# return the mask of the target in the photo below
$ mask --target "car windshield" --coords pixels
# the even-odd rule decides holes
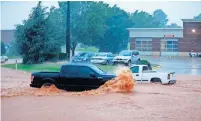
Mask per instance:
[[[91,68],[95,71],[100,74],[102,74],[106,73],[106,72],[99,68],[95,66],[91,66]]]
[[[108,53],[99,53],[95,56],[103,56],[103,57],[108,55],[106,54]]]
[[[87,56],[87,53],[80,53],[75,57],[83,57]]]
[[[122,53],[121,51],[119,55],[122,56],[131,56],[131,52],[127,51],[122,51]]]

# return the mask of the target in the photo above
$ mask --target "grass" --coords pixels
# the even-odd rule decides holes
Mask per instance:
[[[98,48],[92,47],[88,47],[86,48],[76,48],[76,51],[83,52],[93,52],[97,53],[98,52]]]
[[[22,58],[20,55],[16,56],[12,56],[4,54],[6,55],[3,55],[8,57],[8,59],[17,59]]]
[[[56,64],[34,64],[30,65],[24,64],[18,64],[18,70],[22,70],[28,72],[43,71],[56,71],[56,72],[60,70],[60,66],[62,65]],[[15,69],[15,64],[4,64],[6,65],[2,65],[2,67],[11,68],[11,69]]]
[[[22,70],[27,72],[31,72],[44,71],[51,71],[56,72],[60,71],[61,64],[34,64],[30,65],[24,64],[18,64],[18,70]],[[113,71],[115,67],[114,66],[98,65],[98,67],[99,67],[103,70],[107,72],[111,72]],[[15,69],[15,64],[5,64],[0,66],[7,68]]]

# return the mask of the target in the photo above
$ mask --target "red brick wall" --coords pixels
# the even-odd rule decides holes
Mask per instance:
[[[179,43],[179,52],[188,52],[192,50],[195,52],[201,52],[201,22],[184,22],[183,25],[184,29],[183,30],[183,37],[184,35],[183,39],[180,39],[178,45]],[[195,29],[196,32],[194,33],[193,34],[192,29]]]
[[[162,39],[158,38],[153,38],[152,41],[152,51],[160,51],[160,40]]]
[[[131,36],[130,41],[130,50],[135,50],[135,38],[132,38]]]
[[[183,25],[184,30],[183,28],[183,34],[184,38],[200,38],[201,40],[201,22],[184,22]],[[195,29],[196,31],[194,34],[192,31],[192,29]]]

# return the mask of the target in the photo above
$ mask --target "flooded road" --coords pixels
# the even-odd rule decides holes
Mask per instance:
[[[148,84],[136,84],[134,89],[130,92],[109,92],[99,95],[73,95],[73,92],[63,92],[60,94],[61,90],[47,92],[51,95],[27,95],[25,92],[25,95],[9,96],[10,97],[2,96],[1,98],[2,104],[1,112],[2,110],[2,121],[37,121],[35,120],[44,121],[66,120],[81,121],[95,121],[93,120],[102,121],[134,121],[143,121],[147,120],[152,121],[174,121],[178,120],[187,121],[191,120],[196,121],[201,121],[201,80],[199,76],[192,76],[192,77],[180,75],[176,84],[174,85]],[[8,92],[12,94],[19,90],[24,91],[29,91],[36,92],[42,89],[31,88],[27,85],[30,83],[30,74],[18,71],[2,68],[1,86],[1,90],[4,94]]]

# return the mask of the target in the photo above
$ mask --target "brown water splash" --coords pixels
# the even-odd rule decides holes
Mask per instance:
[[[1,95],[1,97],[5,97],[20,96],[47,96],[66,95],[75,95],[79,96],[86,95],[99,95],[104,94],[110,92],[131,92],[133,89],[135,85],[135,81],[132,77],[132,74],[129,68],[125,67],[118,67],[116,70],[117,77],[113,79],[108,81],[97,89],[87,91],[77,92],[67,92],[63,90],[56,88],[56,86],[52,85],[49,87],[41,87],[40,89],[30,88],[25,88],[13,89],[15,88],[6,89],[2,90]]]

